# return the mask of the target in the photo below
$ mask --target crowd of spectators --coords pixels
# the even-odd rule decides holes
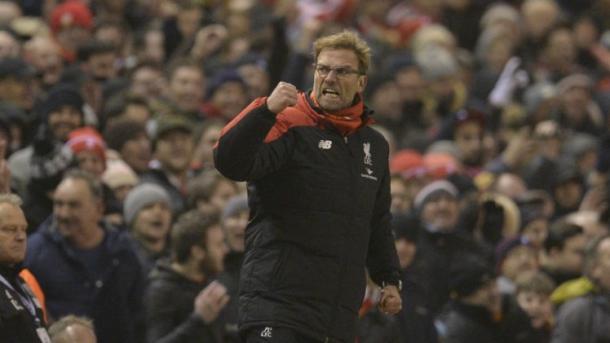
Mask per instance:
[[[0,191],[19,194],[29,226],[27,255],[24,265],[39,282],[49,323],[62,323],[56,333],[75,323],[95,334],[99,342],[239,342],[236,301],[246,225],[248,221],[247,186],[224,178],[214,169],[213,148],[223,126],[255,98],[268,95],[279,81],[289,82],[305,92],[311,87],[311,45],[317,37],[347,29],[357,31],[373,48],[373,61],[364,95],[367,105],[374,110],[375,127],[389,141],[393,227],[403,278],[403,309],[396,317],[377,312],[378,286],[370,282],[360,311],[359,342],[610,342],[610,237],[610,189],[610,0],[325,0],[0,0]]]

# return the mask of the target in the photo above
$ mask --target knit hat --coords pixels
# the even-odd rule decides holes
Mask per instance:
[[[129,141],[135,139],[143,134],[146,135],[146,129],[145,125],[137,121],[126,119],[120,119],[109,123],[109,124],[104,132],[104,137],[110,149],[120,152],[125,144]]]
[[[516,248],[522,246],[531,247],[531,245],[524,236],[515,237],[506,239],[499,244],[496,248],[495,252],[496,266],[498,272],[501,268],[504,261],[511,251]]]
[[[140,210],[148,205],[160,202],[164,203],[171,207],[171,203],[169,195],[165,189],[158,185],[150,183],[144,183],[137,186],[130,191],[125,199],[123,211],[125,222],[130,225],[135,219]]]
[[[417,194],[414,200],[414,207],[419,211],[423,208],[427,201],[434,195],[441,193],[445,193],[456,199],[457,199],[459,193],[456,187],[451,183],[445,180],[439,180],[431,183],[422,188]]]
[[[453,156],[447,153],[435,152],[427,152],[423,157],[425,167],[428,171],[430,176],[436,179],[440,179],[444,178],[448,175],[452,174],[456,172],[460,169],[460,165],[457,159]]]
[[[243,87],[244,91],[247,87],[245,82],[238,72],[232,69],[228,69],[219,72],[213,77],[207,88],[207,98],[211,98],[218,89],[226,83],[233,82],[240,84]]]
[[[417,242],[419,234],[420,225],[419,221],[415,216],[405,215],[397,215],[392,217],[391,223],[391,227],[395,240],[401,239],[405,239],[410,242]]]
[[[248,211],[249,209],[248,203],[247,196],[243,195],[237,195],[230,198],[223,210],[221,219],[224,220],[227,218],[235,216],[239,214],[244,211]]]
[[[390,161],[390,172],[393,174],[399,174],[407,179],[411,177],[423,174],[425,171],[424,163],[422,155],[418,152],[414,150],[410,149],[404,149],[395,153],[392,157]]]
[[[91,11],[86,5],[86,4],[79,0],[68,0],[56,6],[52,11],[50,17],[50,27],[55,34],[64,28],[75,26],[90,30],[93,26],[93,17]]]
[[[106,169],[102,175],[102,181],[112,189],[124,186],[135,186],[138,181],[138,176],[126,163],[121,160],[109,160],[108,164]]]
[[[462,297],[467,296],[472,294],[495,278],[495,274],[493,268],[480,257],[476,256],[463,256],[459,259],[454,260],[450,267],[449,274],[449,288],[454,296]]]
[[[41,107],[42,113],[41,112],[43,118],[48,119],[49,114],[59,109],[64,106],[71,106],[82,114],[83,114],[83,109],[84,101],[79,91],[73,86],[66,84],[60,84],[53,87],[50,91],[46,100]]]
[[[105,166],[106,160],[106,145],[99,133],[95,129],[88,127],[83,127],[70,132],[67,144],[72,150],[75,155],[83,151],[89,151],[95,154],[103,161]]]

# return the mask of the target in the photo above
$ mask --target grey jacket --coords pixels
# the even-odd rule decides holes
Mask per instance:
[[[610,342],[610,294],[592,294],[586,296],[577,298],[565,304],[561,307],[557,317],[557,323],[552,336],[552,343],[601,343]]]

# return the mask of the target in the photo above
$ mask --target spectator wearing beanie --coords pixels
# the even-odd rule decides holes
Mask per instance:
[[[239,114],[249,101],[247,85],[238,73],[234,70],[231,69],[218,72],[211,81],[208,90],[206,100],[203,107],[204,111],[208,117],[219,117],[227,121]]]
[[[161,187],[157,185],[148,183],[144,183],[137,186],[128,193],[124,202],[123,213],[125,223],[129,230],[134,242],[134,249],[141,263],[145,277],[151,271],[157,261],[161,258],[169,257],[169,251],[168,236],[172,221],[172,213],[171,209],[170,198],[166,191]]]
[[[453,184],[445,180],[439,180],[428,184],[419,191],[414,200],[414,206],[419,214],[422,223],[426,230],[433,232],[450,232],[454,230],[458,222],[459,211],[458,204],[458,190]]]
[[[500,243],[496,249],[496,267],[499,275],[498,280],[501,294],[514,294],[516,290],[515,281],[520,274],[527,272],[534,272],[539,270],[538,258],[536,250],[532,246],[523,236],[512,238],[507,239]]]
[[[139,175],[147,171],[151,157],[151,142],[147,134],[144,124],[128,119],[120,119],[110,123],[105,131],[104,136],[109,148],[117,152],[122,160],[135,172]]]
[[[452,261],[464,258],[473,254],[487,255],[491,262],[491,254],[487,252],[467,234],[457,227],[459,218],[458,191],[453,184],[445,180],[439,180],[431,183],[421,189],[415,198],[414,205],[421,227],[417,245],[418,252],[413,265],[413,273],[418,276],[423,288],[427,290],[426,301],[429,305],[431,313],[435,315],[440,311],[449,298],[449,267]]]
[[[531,326],[529,318],[513,297],[502,296],[496,281],[496,276],[491,265],[479,257],[472,257],[453,262],[450,270],[450,288],[452,297],[446,313],[439,317],[439,324],[441,341],[452,342],[486,343],[491,342],[539,342],[537,334]]]
[[[101,177],[106,168],[106,144],[100,135],[95,129],[88,127],[73,130],[69,135],[69,139],[65,146],[70,148],[74,156],[74,162],[79,169],[91,174],[97,179],[101,180]],[[122,223],[122,209],[121,204],[116,198],[111,188],[102,182],[103,199],[105,207],[104,212],[105,218],[115,225],[120,226]]]
[[[113,192],[117,200],[121,203],[123,203],[127,195],[138,183],[138,177],[132,169],[123,161],[119,159],[110,159],[106,169],[102,175],[102,180]]]
[[[42,122],[37,130],[32,144],[12,154],[8,162],[13,184],[16,191],[25,198],[26,189],[31,177],[33,160],[36,159],[53,160],[62,149],[59,145],[68,140],[68,136],[71,131],[83,126],[83,99],[79,92],[74,87],[64,84],[60,84],[51,89],[47,98],[39,107]]]
[[[97,177],[101,177],[106,167],[106,145],[99,133],[94,128],[86,127],[72,131],[69,135],[69,139],[67,144],[73,152],[77,162],[78,168],[84,171],[91,173]]]
[[[93,16],[91,11],[83,1],[77,0],[68,0],[55,6],[50,15],[50,27],[53,34],[60,46],[62,51],[62,55],[65,61],[70,62],[74,62],[76,58],[76,49],[82,44],[88,41],[91,36],[91,31],[93,27]]]
[[[421,278],[413,272],[414,259],[417,252],[417,243],[420,232],[419,221],[414,216],[404,215],[397,215],[392,218],[391,225],[392,231],[402,273],[402,285],[401,296],[403,305],[403,309],[397,316],[396,320],[403,337],[407,337],[414,342],[437,342],[436,332],[433,321],[434,320],[427,301],[427,290],[423,287]]]
[[[492,267],[477,259],[469,259],[455,262],[450,269],[450,288],[452,296],[448,312],[439,317],[439,327],[443,329],[439,331],[442,341],[453,342],[501,342],[500,326],[496,319],[496,315],[500,307],[501,299],[496,285],[494,272]]]

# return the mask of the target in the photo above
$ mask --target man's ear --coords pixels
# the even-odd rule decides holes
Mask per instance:
[[[362,93],[364,90],[367,84],[368,80],[368,76],[367,75],[363,75],[358,78],[358,93]]]

